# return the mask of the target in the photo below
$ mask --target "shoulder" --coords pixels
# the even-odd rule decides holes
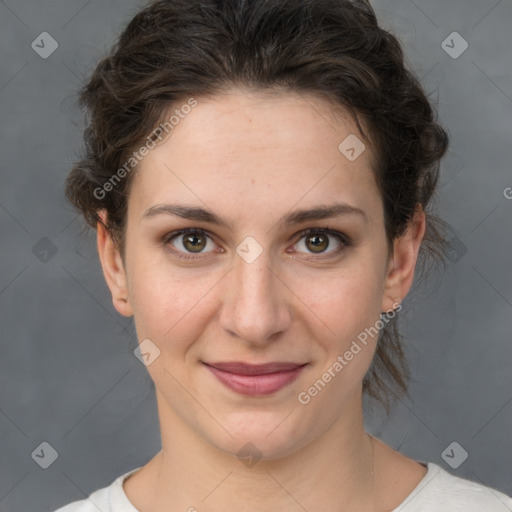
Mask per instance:
[[[109,498],[110,486],[107,486],[92,493],[88,498],[72,502],[56,510],[55,512],[97,512],[99,509],[103,512],[113,512],[109,504]]]
[[[138,512],[129,501],[123,489],[123,483],[126,478],[140,468],[136,468],[118,477],[109,485],[93,492],[85,499],[74,501],[54,511],[55,512],[98,512],[99,509],[103,512]]]
[[[396,508],[392,512],[498,512],[512,512],[512,498],[499,491],[473,481],[455,476],[430,461],[427,465],[428,471],[424,477],[410,495]]]

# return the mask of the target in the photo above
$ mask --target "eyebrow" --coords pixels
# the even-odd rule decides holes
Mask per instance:
[[[329,205],[321,205],[306,209],[297,210],[283,216],[276,224],[291,226],[299,224],[307,221],[320,220],[324,220],[349,215],[359,216],[368,224],[368,218],[366,214],[362,209],[340,202]],[[197,206],[190,206],[174,204],[157,204],[147,209],[142,215],[142,219],[149,219],[161,215],[165,215],[176,216],[185,219],[196,221],[200,221],[232,229],[229,223],[209,209]]]

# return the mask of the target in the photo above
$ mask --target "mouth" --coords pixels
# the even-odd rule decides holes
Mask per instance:
[[[208,370],[223,384],[231,390],[244,395],[251,395],[256,396],[267,395],[278,391],[291,383],[297,378],[308,363],[299,363],[275,362],[255,365],[239,362],[220,362],[218,363],[203,363]]]

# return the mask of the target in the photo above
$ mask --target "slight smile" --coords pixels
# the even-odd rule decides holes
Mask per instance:
[[[254,365],[241,362],[220,362],[218,363],[203,363],[213,374],[219,381],[232,390],[241,394],[257,396],[265,395],[277,392],[294,381],[308,363],[298,363],[276,362]]]

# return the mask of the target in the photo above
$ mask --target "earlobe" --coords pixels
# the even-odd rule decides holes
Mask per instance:
[[[127,283],[127,276],[121,256],[117,246],[106,228],[106,211],[102,210],[98,214],[101,219],[97,224],[97,248],[104,276],[111,293],[113,304],[117,311],[124,316],[128,317],[133,315],[133,311],[129,299]]]
[[[390,259],[386,279],[382,307],[382,311],[388,311],[395,308],[400,301],[408,294],[413,283],[416,264],[421,243],[425,234],[426,226],[426,217],[422,208],[418,205],[415,213],[405,233],[400,237],[394,240],[393,245],[393,252]]]

